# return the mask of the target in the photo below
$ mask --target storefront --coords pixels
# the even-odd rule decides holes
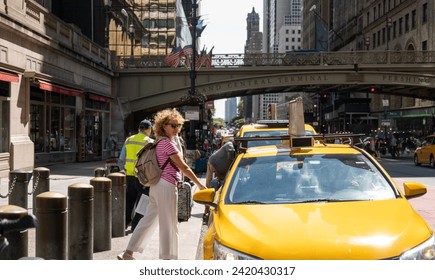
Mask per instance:
[[[30,87],[30,139],[34,142],[35,162],[39,164],[58,162],[72,162],[76,161],[77,146],[76,135],[77,127],[76,122],[77,108],[81,101],[83,96],[83,91],[54,84],[41,80]]]
[[[10,105],[11,89],[10,87],[11,83],[18,83],[19,79],[18,75],[6,72],[0,71],[0,175],[2,176],[8,173],[10,168],[9,163],[10,153],[9,149],[10,141]]]
[[[107,149],[104,139],[110,135],[110,103],[112,99],[110,98],[41,80],[37,80],[30,88],[30,138],[34,143],[35,159],[35,163],[40,164],[51,164],[57,162],[68,162],[101,160],[108,157],[104,154]]]
[[[85,108],[84,113],[81,113],[79,117],[80,126],[78,154],[78,161],[88,161],[105,159],[110,156],[110,150],[115,148],[109,145],[107,140],[110,136],[110,104],[113,99],[92,93],[86,93],[85,98]]]

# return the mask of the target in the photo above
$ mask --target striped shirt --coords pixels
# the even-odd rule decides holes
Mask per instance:
[[[159,141],[156,150],[156,154],[160,167],[167,161],[169,157],[178,153],[179,153],[175,143],[168,138],[164,138]],[[162,173],[161,178],[170,183],[176,185],[177,181],[181,181],[182,178],[181,173],[179,168],[174,165],[170,160],[164,169]]]

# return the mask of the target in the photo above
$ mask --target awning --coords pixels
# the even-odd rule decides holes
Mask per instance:
[[[19,82],[19,76],[16,74],[9,73],[0,71],[0,79],[1,81],[12,82]]]
[[[103,102],[109,103],[112,102],[113,98],[108,97],[95,94],[91,93],[90,94],[89,92],[87,97],[92,100]]]
[[[83,95],[83,91],[78,90],[61,86],[52,84],[51,83],[39,80],[39,87],[40,89],[54,92],[61,94],[72,96],[81,96]]]

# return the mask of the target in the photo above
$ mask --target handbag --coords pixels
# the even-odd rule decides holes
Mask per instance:
[[[144,216],[146,211],[146,209],[149,203],[149,196],[142,194],[140,199],[135,209],[135,212]]]

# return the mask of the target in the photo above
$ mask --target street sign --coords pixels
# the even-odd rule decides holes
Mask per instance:
[[[391,126],[391,119],[384,119],[382,120],[381,121],[381,126]]]

